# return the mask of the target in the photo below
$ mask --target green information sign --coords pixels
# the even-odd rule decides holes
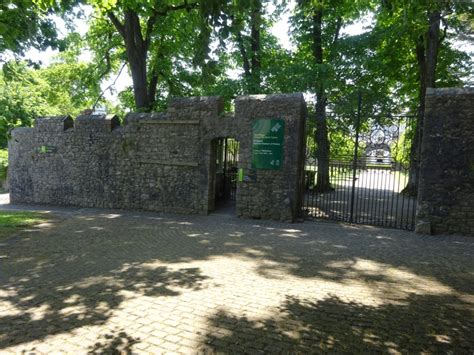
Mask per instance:
[[[280,169],[283,163],[283,147],[285,127],[285,121],[282,119],[258,119],[253,122],[252,149],[252,167],[255,169],[278,170]]]

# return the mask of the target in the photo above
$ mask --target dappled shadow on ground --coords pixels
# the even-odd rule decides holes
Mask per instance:
[[[132,292],[134,296],[139,295],[154,297],[179,295],[183,289],[190,290],[198,290],[206,279],[198,269],[192,268],[179,269],[175,271],[165,267],[159,267],[141,268],[132,266],[121,270],[116,270],[110,273],[83,279],[78,283],[70,283],[65,280],[41,277],[23,278],[17,282],[7,284],[0,297],[0,301],[11,305],[14,310],[11,315],[7,315],[8,309],[0,318],[0,349],[18,342],[24,342],[43,338],[48,335],[64,332],[87,325],[100,325],[105,323],[112,313],[127,297],[127,292]]]
[[[233,349],[245,352],[264,351],[270,353],[293,352],[304,353],[313,353],[323,351],[353,353],[374,352],[379,353],[400,352],[405,353],[428,352],[443,353],[451,351],[458,353],[466,353],[472,350],[472,329],[474,325],[472,318],[467,320],[466,305],[451,297],[423,296],[411,295],[402,303],[372,307],[345,301],[333,296],[317,301],[287,297],[286,301],[272,317],[260,319],[251,319],[228,313],[224,310],[217,312],[209,321],[209,331],[202,340],[205,349],[218,352]]]
[[[354,223],[388,227],[410,230],[414,229],[416,206],[416,199],[389,188],[370,188],[355,186],[354,203],[352,207],[352,190],[351,186],[346,185],[344,186],[335,186],[335,190],[330,192],[320,193],[313,191],[307,191],[304,196],[303,209],[307,217],[327,219],[346,222],[350,221],[351,211],[353,207],[353,213],[352,222]]]
[[[34,230],[14,237],[4,243],[0,267],[2,271],[0,275],[0,349],[17,344],[45,338],[46,336],[66,332],[85,326],[104,324],[124,300],[139,295],[153,297],[179,296],[183,291],[194,291],[205,287],[207,277],[197,268],[173,268],[154,264],[149,252],[142,256],[131,248],[127,239],[113,238],[112,234],[104,233],[102,227],[90,226],[96,233],[87,233],[77,237],[75,228],[58,230],[58,225],[49,225],[48,229]],[[159,257],[159,251],[149,245],[155,257]]]
[[[140,340],[139,338],[135,338],[127,334],[127,332],[123,330],[107,333],[101,339],[88,349],[88,354],[132,354],[132,349],[134,344],[138,343]]]
[[[0,254],[5,256],[0,261],[0,349],[84,327],[104,325],[125,300],[138,296],[157,297],[171,297],[216,286],[214,282],[198,268],[186,264],[198,260],[212,260],[219,257],[251,262],[255,273],[264,279],[275,280],[289,277],[333,283],[335,287],[360,287],[375,300],[373,305],[352,304],[336,297],[312,301],[289,298],[275,316],[258,321],[220,312],[209,323],[216,325],[228,322],[235,324],[240,331],[225,335],[233,345],[239,333],[254,333],[256,339],[279,336],[291,349],[307,350],[311,346],[305,338],[319,338],[324,349],[332,341],[336,350],[352,344],[374,350],[403,349],[408,340],[403,337],[420,329],[421,350],[439,333],[441,347],[444,339],[450,339],[449,346],[462,347],[472,325],[457,307],[465,308],[467,296],[474,292],[473,260],[474,240],[462,237],[420,237],[406,232],[318,223],[290,224],[245,220],[227,216],[173,216],[148,213],[96,212],[89,211],[74,216],[45,230],[30,232],[7,241]],[[124,349],[139,341],[123,330],[106,338],[89,351],[99,352],[121,345]],[[298,336],[287,334],[282,325],[292,323],[301,324]],[[221,341],[211,331],[203,341]],[[370,332],[377,336],[373,344],[368,341]],[[389,330],[393,325],[394,333],[386,335]],[[367,329],[358,323],[369,323]]]
[[[133,216],[128,216],[128,228],[134,235],[133,248],[142,249],[143,256],[149,253],[163,261],[171,263],[179,263],[194,260],[206,260],[216,256],[247,258],[255,262],[257,272],[263,276],[271,278],[281,275],[293,275],[305,278],[319,278],[340,282],[357,279],[380,287],[385,280],[387,290],[396,286],[396,282],[400,281],[400,286],[412,285],[413,289],[424,287],[423,283],[431,281],[447,289],[470,293],[474,293],[474,261],[472,257],[474,250],[474,239],[460,236],[421,236],[408,232],[393,230],[387,230],[366,226],[339,225],[330,223],[315,223],[287,224],[262,221],[242,220],[228,216],[216,217],[177,216],[173,218],[137,217],[135,224]],[[160,236],[152,242],[158,253],[141,247],[141,239],[151,235]],[[162,234],[163,228],[168,231]]]

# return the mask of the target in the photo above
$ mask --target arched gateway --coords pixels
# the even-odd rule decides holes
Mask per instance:
[[[235,194],[237,216],[292,221],[300,215],[303,178],[304,134],[306,107],[302,94],[269,95],[241,96],[235,100],[235,114],[224,114],[222,100],[218,97],[175,98],[171,101],[166,113],[136,113],[127,115],[124,126],[120,126],[116,117],[100,116],[80,116],[74,121],[67,116],[36,119],[35,128],[14,128],[9,145],[9,172],[12,202],[129,209],[141,209],[154,211],[207,214],[215,208],[216,194],[216,143],[220,138],[231,137],[239,142],[239,157],[235,171],[237,183]]]

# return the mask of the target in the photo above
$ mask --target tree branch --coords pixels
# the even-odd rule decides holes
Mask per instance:
[[[339,16],[337,19],[335,33],[334,32],[334,37],[332,43],[333,47],[337,42],[339,37],[341,26],[342,28],[342,17]]]
[[[124,26],[119,20],[112,12],[108,12],[107,15],[110,20],[114,26],[121,35],[124,39],[125,37],[125,28]]]
[[[150,81],[148,88],[148,93],[151,105],[153,105],[156,99],[156,92],[158,80],[158,76],[159,74],[156,69],[155,67],[152,71]]]
[[[188,0],[185,0],[184,3],[176,6],[167,6],[167,7],[164,12],[159,13],[159,15],[165,15],[169,12],[171,11],[175,11],[185,9],[189,11],[198,7],[200,3],[196,2],[188,4],[187,1]]]
[[[238,47],[242,57],[245,76],[250,76],[251,74],[250,69],[250,65],[248,55],[244,45],[242,36],[239,30],[236,35]]]
[[[188,5],[187,0],[185,0],[183,4],[178,5],[174,6],[167,6],[164,11],[159,11],[155,9],[150,16],[147,21],[145,33],[145,37],[144,42],[147,50],[149,46],[151,41],[151,35],[153,31],[154,26],[159,16],[166,16],[169,12],[181,10],[185,9],[189,11],[198,7],[200,3],[196,2],[189,4]]]
[[[338,17],[336,23],[335,33],[334,34],[331,47],[330,48],[328,57],[328,61],[332,60],[335,56],[337,52],[337,50],[336,46],[339,39],[340,31],[342,27],[343,23],[342,18],[340,17]]]
[[[98,103],[103,96],[105,92],[111,88],[111,87],[115,85],[116,82],[120,76],[126,64],[127,63],[123,63],[123,64],[119,71],[117,76],[113,82],[113,83],[108,86],[107,88],[102,91],[97,99],[94,104],[92,108],[93,112],[94,111]]]
[[[444,26],[442,36],[441,34],[438,43],[438,45],[442,45],[441,44],[446,37],[447,34],[448,24],[445,18],[443,17],[440,18]]]
[[[158,18],[159,14],[158,12],[154,11],[153,11],[152,15],[148,18],[146,26],[145,36],[144,43],[145,48],[148,49],[151,41],[151,35],[155,24]]]

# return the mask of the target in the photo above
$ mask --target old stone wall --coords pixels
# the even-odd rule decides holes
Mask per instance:
[[[31,203],[72,206],[147,210],[168,212],[205,214],[214,210],[215,182],[215,138],[232,137],[240,142],[239,167],[253,174],[254,180],[239,183],[237,189],[236,214],[243,217],[294,220],[300,213],[304,143],[304,123],[306,116],[306,107],[302,94],[244,96],[236,99],[235,114],[224,114],[222,100],[218,97],[177,98],[170,102],[167,112],[143,114],[135,113],[126,116],[123,127],[115,116],[79,116],[74,120],[68,116],[43,118],[37,119],[33,128],[18,128],[13,130],[9,146],[10,200],[15,203]],[[252,124],[254,119],[280,118],[285,120],[284,161],[281,170],[253,170],[251,164]]]
[[[474,235],[474,88],[462,88],[450,89],[428,89],[426,97],[426,110],[423,133],[417,216],[417,232],[438,234],[443,233],[456,233]]]

